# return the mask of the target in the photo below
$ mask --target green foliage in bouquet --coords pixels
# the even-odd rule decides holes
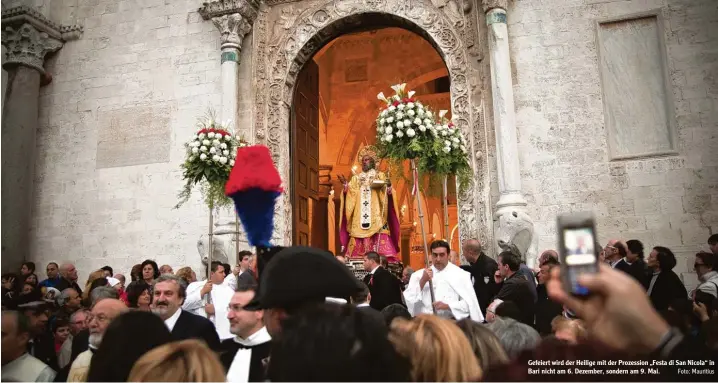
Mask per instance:
[[[455,175],[460,187],[464,188],[468,187],[471,180],[471,170],[468,160],[468,155],[467,142],[459,128],[454,125],[446,116],[447,111],[443,110],[439,114],[439,120],[430,130],[431,134],[434,139],[431,145],[420,159],[420,165],[422,169],[426,169],[430,173],[441,177],[442,183],[445,176]]]
[[[214,119],[214,112],[210,110],[205,119],[201,119],[198,123],[198,130],[185,145],[186,151],[186,158],[181,167],[183,171],[183,179],[186,183],[178,196],[179,201],[175,208],[179,207],[188,201],[195,186],[199,185],[205,203],[210,209],[221,207],[231,206],[232,201],[225,196],[225,185],[234,164],[238,148],[248,145],[245,141],[237,137],[228,130],[229,122],[219,123]]]

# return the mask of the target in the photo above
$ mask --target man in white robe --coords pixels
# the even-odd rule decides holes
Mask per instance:
[[[30,338],[30,326],[29,319],[22,314],[16,311],[2,311],[2,353],[0,353],[2,360],[1,376],[0,380],[5,381],[28,382],[52,382],[55,376],[55,371],[38,359],[27,353],[27,345]]]
[[[219,262],[212,262],[210,280],[212,283],[211,291],[209,293],[211,301],[203,307],[210,320],[214,323],[218,335],[221,341],[235,337],[230,331],[230,323],[227,317],[230,302],[234,293],[233,289],[223,284],[225,277],[224,266]]]
[[[468,317],[477,322],[483,322],[484,317],[481,312],[471,279],[471,275],[459,267],[449,262],[450,247],[446,241],[438,240],[431,243],[431,250],[432,266],[428,269],[421,269],[412,274],[408,285],[404,293],[404,297],[408,310],[413,317],[422,314],[432,314],[434,307],[438,316],[450,319],[460,320]],[[432,281],[434,291],[435,301],[432,309],[430,286],[429,281]]]

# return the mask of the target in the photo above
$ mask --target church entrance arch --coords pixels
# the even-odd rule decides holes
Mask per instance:
[[[254,76],[257,80],[253,131],[257,142],[268,146],[286,184],[284,194],[275,211],[275,243],[292,244],[295,240],[293,209],[294,188],[291,147],[292,135],[292,107],[300,73],[316,52],[328,42],[346,33],[388,27],[397,27],[409,30],[425,38],[437,51],[444,61],[448,70],[451,87],[451,111],[455,118],[455,122],[469,140],[471,154],[485,152],[486,137],[477,120],[481,102],[472,96],[469,80],[469,59],[459,34],[450,19],[430,2],[366,0],[362,1],[328,1],[304,10],[289,21],[279,33],[269,37],[268,9],[261,10],[254,27]],[[490,243],[492,236],[488,180],[488,167],[482,155],[469,158],[476,177],[471,187],[458,191],[459,239],[479,238]]]

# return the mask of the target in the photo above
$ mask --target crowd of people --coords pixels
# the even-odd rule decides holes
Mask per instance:
[[[694,267],[701,284],[690,293],[673,270],[677,261],[670,249],[657,245],[648,252],[639,240],[610,240],[600,253],[600,268],[597,274],[581,276],[580,283],[592,293],[583,300],[566,293],[561,282],[560,258],[554,249],[542,252],[537,269],[528,268],[520,254],[505,250],[494,259],[486,255],[479,240],[467,240],[460,249],[468,264],[457,266],[450,260],[457,255],[444,240],[431,243],[431,264],[420,270],[405,268],[400,279],[388,271],[378,253],[364,255],[365,278],[358,280],[346,265],[345,257],[314,248],[298,247],[258,249],[257,254],[242,252],[236,266],[212,261],[204,281],[189,266],[176,270],[148,259],[130,269],[129,280],[108,266],[92,272],[81,288],[74,264],[47,263],[45,280],[39,281],[34,262],[24,262],[18,273],[2,274],[2,381],[96,381],[408,381],[613,380],[607,374],[616,372],[619,380],[714,380],[718,333],[718,234],[707,239],[711,250],[696,253]],[[570,368],[561,376],[533,367],[566,360],[597,361],[621,361],[621,365],[596,364],[590,374]],[[692,361],[688,364],[662,364],[659,361]]]

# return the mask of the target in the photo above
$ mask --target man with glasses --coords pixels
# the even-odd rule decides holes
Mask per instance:
[[[78,356],[73,362],[68,375],[67,382],[86,382],[88,373],[92,358],[93,353],[99,348],[104,334],[111,321],[125,312],[129,311],[128,307],[121,301],[117,299],[104,299],[97,302],[92,309],[89,318],[89,348]]]
[[[236,336],[231,339],[224,340],[221,345],[222,354],[220,358],[227,374],[227,382],[254,382],[265,381],[263,361],[269,357],[271,346],[271,338],[263,322],[264,312],[252,301],[256,293],[254,286],[244,286],[234,293],[229,304],[229,310],[227,316],[229,320],[231,333]]]
[[[702,251],[695,255],[694,270],[696,271],[698,278],[701,283],[691,294],[691,298],[695,300],[696,293],[701,292],[711,295],[714,298],[718,297],[718,271],[715,270],[716,262],[716,256],[717,255]]]

